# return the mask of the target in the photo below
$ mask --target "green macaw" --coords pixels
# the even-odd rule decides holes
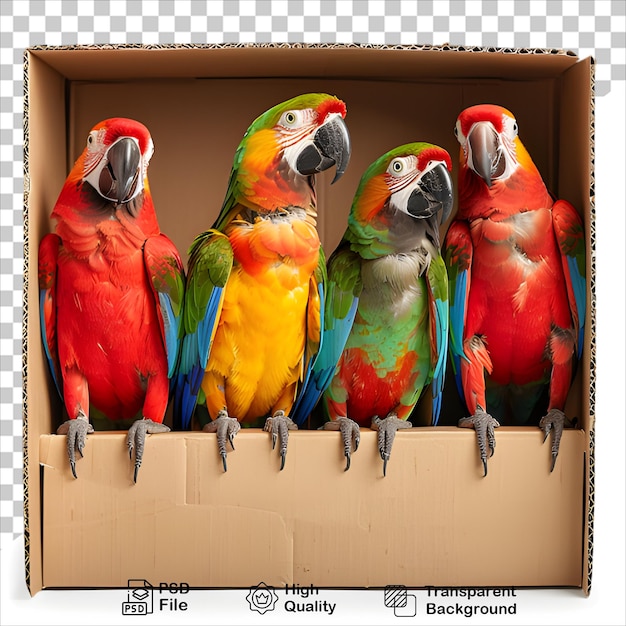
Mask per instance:
[[[306,388],[294,411],[296,421],[304,419],[321,397],[322,406],[329,421],[324,427],[341,430],[348,469],[353,445],[358,446],[360,426],[371,426],[379,431],[378,442],[385,472],[396,430],[412,426],[408,419],[427,384],[432,383],[432,423],[437,424],[440,411],[448,340],[448,289],[446,269],[440,252],[439,226],[448,218],[452,207],[451,160],[446,150],[428,143],[412,143],[397,147],[379,158],[365,172],[355,195],[344,237],[328,261],[328,281],[322,344]]]

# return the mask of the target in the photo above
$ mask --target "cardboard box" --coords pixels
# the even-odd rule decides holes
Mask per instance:
[[[26,134],[24,368],[24,422],[26,577],[31,594],[43,588],[84,587],[125,587],[129,578],[185,581],[194,587],[248,587],[263,582],[277,586],[294,583],[322,587],[447,586],[573,586],[587,592],[590,586],[593,519],[595,344],[594,321],[593,62],[557,50],[509,50],[341,45],[101,46],[27,49],[25,56],[25,124]],[[589,300],[583,360],[568,400],[567,414],[578,419],[578,429],[565,431],[555,472],[549,473],[549,451],[538,428],[503,427],[496,431],[497,449],[484,479],[473,432],[453,426],[465,412],[449,384],[440,428],[414,428],[398,434],[386,479],[376,452],[375,433],[365,428],[350,471],[346,473],[338,432],[301,431],[291,434],[286,467],[282,473],[266,432],[241,430],[225,475],[213,435],[194,432],[149,436],[138,485],[134,485],[122,431],[91,434],[75,481],[70,474],[63,437],[54,434],[63,414],[49,378],[41,345],[38,313],[37,248],[42,236],[53,228],[49,216],[69,168],[82,150],[89,128],[108,116],[128,116],[143,121],[151,131],[155,145],[149,176],[161,229],[171,237],[184,255],[194,236],[211,225],[221,205],[235,149],[250,121],[269,107],[300,92],[331,92],[346,101],[354,156],[343,179],[331,187],[328,172],[318,181],[320,234],[326,251],[331,253],[343,233],[351,200],[363,170],[386,150],[408,141],[425,140],[448,149],[456,169],[458,147],[452,130],[459,111],[479,102],[501,103],[516,114],[522,138],[552,192],[574,204],[584,217],[588,248]]]

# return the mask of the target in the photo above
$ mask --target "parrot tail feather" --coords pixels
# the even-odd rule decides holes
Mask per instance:
[[[194,365],[188,374],[178,374],[174,379],[174,423],[176,430],[190,430],[191,426],[191,422],[196,405],[200,388],[204,374],[204,369],[199,365]]]

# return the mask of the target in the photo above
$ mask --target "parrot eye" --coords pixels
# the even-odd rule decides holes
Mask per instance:
[[[396,159],[390,163],[390,173],[395,174],[401,174],[404,169],[404,164],[401,159]]]
[[[460,121],[457,121],[457,122],[454,127],[454,134],[456,138],[459,143],[463,143],[465,139],[465,135],[463,133]]]
[[[93,131],[89,133],[87,140],[87,144],[89,147],[93,146],[96,141],[97,137],[98,136],[97,131]]]
[[[518,134],[518,127],[517,122],[514,122],[513,127],[513,132],[514,136],[517,136]]]
[[[288,128],[292,128],[298,125],[300,118],[298,111],[286,111],[282,116],[279,122],[281,126]]]

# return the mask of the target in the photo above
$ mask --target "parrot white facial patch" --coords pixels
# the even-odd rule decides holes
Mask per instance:
[[[110,179],[112,184],[116,179],[110,166],[108,155],[113,147],[121,141],[127,139],[132,140],[136,145],[139,151],[139,141],[134,137],[120,137],[110,145],[105,147],[101,142],[103,137],[104,129],[98,131],[92,131],[89,137],[91,138],[94,133],[98,133],[95,140],[88,145],[88,155],[91,155],[90,145],[94,143],[94,148],[92,160],[94,164],[87,169],[83,180],[88,183],[103,197],[111,201],[116,202],[119,200],[111,194],[112,186],[107,190],[103,188],[103,180]],[[125,202],[130,202],[135,198],[143,191],[144,185],[143,181],[146,174],[149,159],[153,150],[153,145],[151,141],[146,154],[146,156],[141,156],[140,163],[133,187],[132,194],[125,199]],[[108,168],[109,172],[105,172]]]

